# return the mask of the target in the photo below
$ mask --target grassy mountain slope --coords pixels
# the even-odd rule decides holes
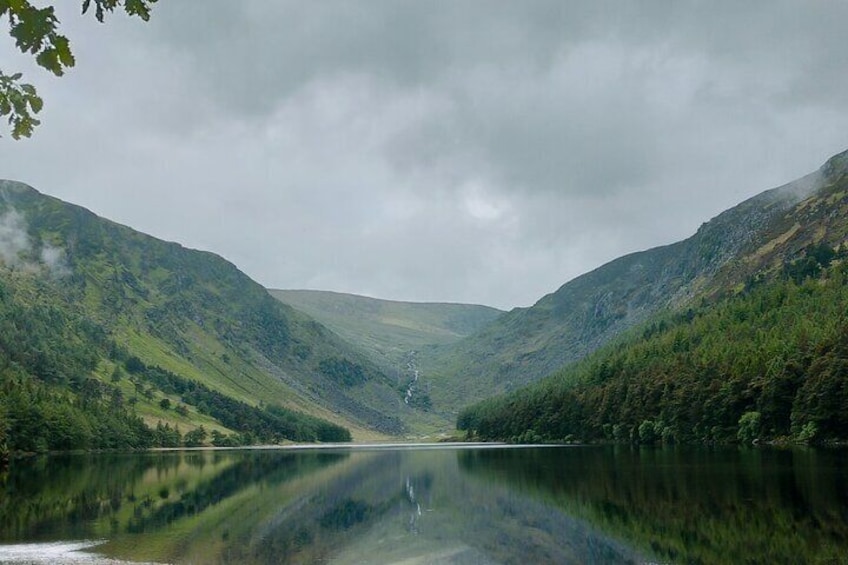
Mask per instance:
[[[501,311],[485,306],[436,303],[416,303],[382,300],[360,296],[331,292],[303,290],[270,290],[272,295],[325,325],[366,354],[394,380],[395,389],[403,395],[403,405],[399,415],[412,430],[424,433],[448,429],[452,423],[452,416],[433,411],[427,370],[421,367],[421,352],[424,348],[452,343],[469,335],[500,315]]]
[[[848,164],[848,152],[832,157],[819,171],[787,185],[760,194],[723,213],[703,225],[692,237],[674,244],[624,256],[575,279],[538,301],[533,307],[508,312],[475,335],[446,348],[430,352],[434,384],[432,393],[434,405],[448,411],[462,404],[516,388],[539,379],[566,364],[582,358],[616,336],[666,309],[682,308],[698,296],[716,296],[742,288],[751,278],[779,269],[785,261],[801,252],[806,245],[824,238],[834,243],[845,233],[844,180]]]
[[[440,303],[418,303],[384,300],[355,295],[324,291],[300,290],[269,290],[272,296],[315,319],[338,334],[350,343],[375,354],[375,359],[389,366],[395,366],[404,361],[409,352],[419,350],[427,346],[450,344],[470,335],[503,313],[499,310],[486,306]]]
[[[118,389],[126,402],[135,398],[134,411],[150,424],[161,420],[185,431],[205,422],[211,430],[236,431],[209,415],[223,397],[265,410],[276,407],[306,411],[351,427],[363,437],[375,432],[400,434],[403,425],[394,414],[402,397],[374,364],[320,324],[269,296],[268,292],[228,262],[214,254],[186,249],[175,243],[164,242],[103,219],[82,208],[46,196],[23,184],[0,180],[0,278],[6,299],[2,310],[10,328],[35,327],[42,332],[29,350],[20,352],[17,343],[10,341],[0,353],[4,375],[4,391],[13,390],[11,372],[33,384],[35,395],[52,395],[80,405],[81,382],[98,389],[98,402]],[[67,375],[54,382],[32,358],[42,354],[58,361],[85,350],[85,363],[68,364]],[[185,403],[184,398],[194,398],[198,406]],[[180,404],[187,414],[173,411]]]

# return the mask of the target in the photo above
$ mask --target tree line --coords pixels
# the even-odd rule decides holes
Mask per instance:
[[[155,385],[162,393],[179,395],[183,403],[194,407],[202,414],[209,415],[226,427],[239,433],[240,437],[233,439],[231,443],[240,444],[265,443],[277,443],[284,440],[307,442],[351,442],[350,432],[345,428],[322,419],[275,405],[261,407],[253,406],[220,393],[197,381],[184,378],[157,366],[147,366],[135,356],[130,356],[123,363],[129,373]],[[223,439],[219,439],[218,444],[227,442]]]

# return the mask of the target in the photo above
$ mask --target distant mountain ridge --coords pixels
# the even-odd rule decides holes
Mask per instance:
[[[621,333],[664,309],[682,307],[695,298],[709,298],[743,287],[749,279],[778,268],[788,258],[798,255],[806,245],[825,238],[837,245],[846,232],[845,177],[848,170],[848,151],[830,158],[817,172],[749,199],[708,221],[692,236],[680,242],[624,256],[572,280],[528,308],[514,310],[496,319],[476,334],[457,343],[428,352],[434,378],[433,403],[450,411],[461,404],[523,386],[585,356]]]
[[[433,345],[441,345],[455,342],[474,333],[502,314],[500,310],[486,306],[449,303],[435,303],[386,300],[329,291],[269,289],[271,295],[283,302],[319,321],[348,341],[376,354],[376,360],[394,365],[410,351]]]
[[[393,380],[395,387],[403,396],[403,405],[399,415],[411,430],[426,433],[447,430],[453,416],[439,411],[432,401],[432,381],[425,351],[433,347],[450,345],[473,333],[504,313],[499,310],[485,306],[448,303],[420,303],[385,300],[335,292],[306,290],[270,290],[271,295],[325,325],[368,356]]]

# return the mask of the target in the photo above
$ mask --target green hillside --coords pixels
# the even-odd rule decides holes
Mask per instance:
[[[48,197],[25,185],[0,180],[0,432],[9,448],[32,450],[75,447],[102,447],[107,430],[120,430],[111,441],[116,446],[142,446],[172,442],[176,427],[183,434],[205,426],[192,440],[227,442],[330,440],[348,437],[341,424],[360,437],[402,433],[403,427],[396,413],[403,396],[376,365],[315,321],[272,298],[267,291],[219,256],[164,242],[103,219],[82,208]],[[70,435],[82,429],[80,437],[57,440],[53,433],[35,434],[44,423],[55,422]],[[147,431],[158,427],[166,429],[153,440]]]
[[[827,441],[848,439],[848,279],[848,264],[841,262],[846,253],[840,252],[840,263],[830,267],[800,259],[801,264],[811,268],[801,281],[790,276],[800,264],[789,264],[784,277],[759,284],[741,294],[673,316],[661,318],[549,378],[506,396],[490,399],[461,412],[457,426],[486,439],[522,441],[616,441],[689,443],[768,440]]]
[[[587,358],[528,388],[472,406],[461,413],[457,425],[486,439],[508,439],[525,441],[578,439],[653,442],[714,442],[767,440],[844,441],[848,433],[848,261],[848,154],[844,153],[827,162],[810,194],[757,228],[755,236],[703,285],[699,297],[686,308],[670,309]]]
[[[272,296],[313,318],[332,330],[367,355],[395,381],[396,386],[404,395],[404,409],[411,407],[419,410],[402,410],[401,417],[413,428],[420,431],[443,429],[452,422],[452,415],[433,410],[430,395],[431,380],[427,365],[428,356],[422,352],[434,346],[451,344],[473,333],[502,314],[499,310],[485,306],[441,303],[418,303],[384,300],[335,292],[302,290],[269,290]]]
[[[625,256],[570,281],[529,308],[517,309],[503,315],[476,334],[457,343],[428,352],[433,378],[433,404],[447,412],[472,401],[519,388],[587,355],[632,327],[665,310],[685,308],[700,296],[717,296],[742,288],[748,279],[778,270],[784,262],[798,255],[810,243],[825,240],[837,245],[845,233],[844,177],[848,168],[848,152],[832,157],[820,170],[790,184],[760,194],[723,213],[703,225],[692,237],[674,244]]]
[[[327,292],[267,291],[221,257],[159,240],[101,218],[84,209],[44,195],[21,183],[0,180],[0,451],[191,444],[229,445],[260,442],[334,440],[393,436],[444,431],[463,406],[526,386],[613,342],[648,348],[647,383],[663,367],[654,359],[671,358],[660,345],[633,345],[690,327],[710,334],[713,309],[731,303],[745,311],[750,327],[737,329],[748,341],[765,347],[814,348],[809,364],[840,347],[829,312],[815,310],[816,301],[839,303],[841,295],[828,293],[840,278],[848,224],[848,152],[832,157],[819,171],[788,185],[763,193],[712,219],[685,241],[623,257],[569,282],[531,307],[504,313],[483,306],[402,303]],[[464,412],[463,425],[486,437],[601,437],[637,434],[644,420],[656,426],[656,433],[687,441],[729,438],[738,431],[739,410],[760,414],[763,437],[830,437],[835,434],[826,419],[806,420],[791,415],[774,425],[757,392],[738,400],[719,423],[693,418],[672,425],[663,413],[643,412],[593,423],[591,427],[542,433],[532,409],[554,416],[534,404],[526,414],[502,398],[485,404],[487,415],[504,407],[529,418],[506,431],[488,432],[477,428],[481,407]],[[586,377],[587,360],[540,388],[521,392],[522,403],[538,394],[568,403],[560,391],[582,385],[586,401],[610,375],[608,368]],[[791,309],[772,326],[747,302],[760,292],[813,297],[811,303],[790,302]],[[756,380],[716,361],[716,379]],[[750,334],[759,330],[790,336],[778,344],[758,341]],[[797,335],[789,320],[808,315],[811,330]],[[702,373],[680,360],[679,373],[697,382]],[[766,363],[754,353],[729,349],[724,355]],[[679,431],[691,424],[702,426],[691,436]],[[693,342],[710,342],[702,334],[691,334]],[[696,353],[712,362],[715,351]],[[687,311],[686,325],[677,318]]]
[[[315,319],[338,334],[350,343],[374,354],[376,360],[391,367],[403,363],[409,351],[416,351],[428,346],[453,343],[472,334],[504,312],[485,306],[444,303],[420,303],[384,300],[355,295],[325,291],[301,290],[269,290],[272,296]]]

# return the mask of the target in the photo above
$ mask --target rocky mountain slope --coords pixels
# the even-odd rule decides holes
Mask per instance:
[[[427,352],[433,381],[433,401],[435,409],[447,412],[467,403],[533,382],[572,361],[578,360],[633,326],[668,308],[675,309],[692,304],[693,300],[720,296],[740,289],[798,256],[808,244],[825,240],[836,246],[845,236],[847,214],[845,177],[848,170],[848,151],[830,158],[819,170],[787,185],[761,193],[705,223],[692,237],[677,243],[625,256],[572,280],[527,309],[516,309],[500,317],[478,333],[451,346]]]
[[[483,439],[528,442],[573,441],[610,441],[651,444],[658,443],[844,442],[848,433],[848,275],[848,233],[843,226],[828,225],[830,235],[809,243],[798,253],[786,253],[778,264],[770,262],[741,288],[725,290],[682,311],[656,316],[652,321],[547,378],[506,395],[488,399],[460,413],[458,426]],[[841,200],[836,209],[845,216],[845,178],[833,188],[804,201],[802,211],[824,198]]]

